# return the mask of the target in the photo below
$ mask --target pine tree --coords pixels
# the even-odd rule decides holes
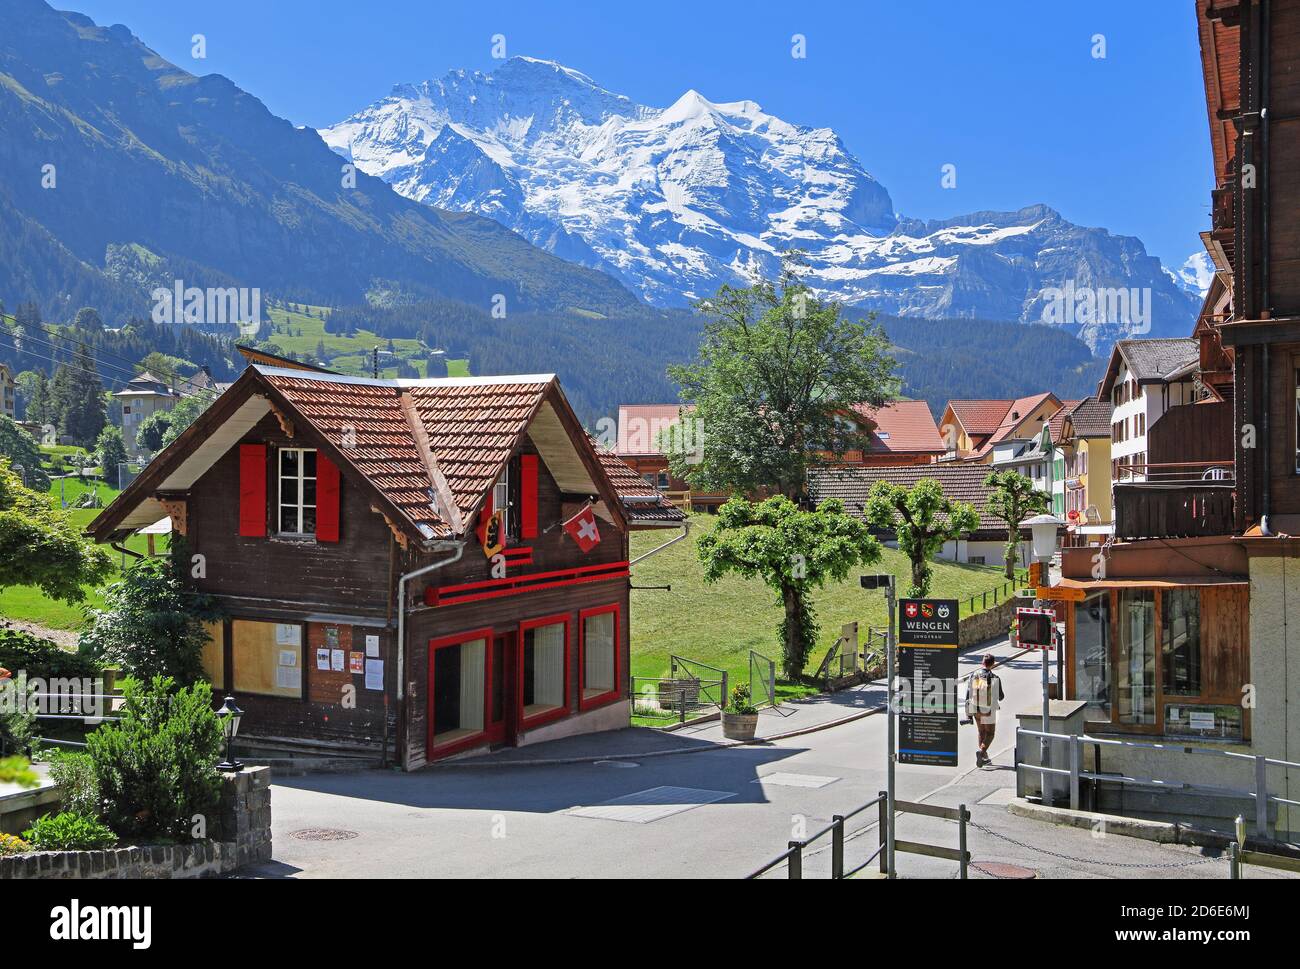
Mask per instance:
[[[80,344],[70,363],[59,365],[50,388],[51,407],[57,417],[60,433],[68,436],[77,444],[84,447],[92,447],[106,424],[107,405],[103,393],[103,386],[96,372],[94,356],[86,346]]]
[[[51,409],[49,381],[44,371],[37,368],[34,372],[36,376],[29,399],[26,405],[25,417],[30,422],[42,424],[57,423]]]

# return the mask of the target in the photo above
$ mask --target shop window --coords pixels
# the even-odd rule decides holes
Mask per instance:
[[[1161,643],[1164,693],[1168,695],[1197,696],[1201,694],[1201,660],[1200,599],[1199,590],[1192,588],[1163,590],[1161,605]]]
[[[1120,724],[1147,725],[1155,723],[1156,658],[1154,620],[1155,605],[1153,591],[1144,589],[1124,589],[1119,592],[1119,636],[1116,667],[1117,699]]]
[[[618,697],[618,606],[610,606],[584,612],[580,615],[581,625],[580,639],[581,661],[581,700],[584,705]]]
[[[1240,740],[1243,736],[1242,707],[1226,704],[1170,703],[1165,706],[1165,734],[1175,736],[1190,736],[1221,740]]]
[[[300,699],[303,695],[302,677],[303,663],[303,627],[299,624],[256,621],[236,619],[232,621],[232,667],[234,692]]]
[[[568,620],[562,618],[526,623],[522,630],[521,694],[522,716],[525,721],[548,715],[561,713],[567,708],[567,648]]]
[[[1086,701],[1085,719],[1109,722],[1111,718],[1110,687],[1110,595],[1107,590],[1089,595],[1075,610],[1074,698]]]
[[[280,449],[279,454],[278,479],[278,532],[284,535],[314,535],[316,531],[316,495],[317,455],[315,449]]]
[[[431,676],[430,695],[432,708],[430,715],[433,747],[441,747],[474,737],[485,730],[487,638],[482,637],[460,642],[449,642],[441,645],[431,644],[430,663]]]

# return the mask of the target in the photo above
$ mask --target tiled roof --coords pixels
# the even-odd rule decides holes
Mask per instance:
[[[936,423],[925,400],[893,401],[879,408],[860,406],[856,409],[860,415],[875,424],[872,440],[871,453],[892,452],[944,452],[945,446]]]
[[[860,518],[869,492],[876,481],[883,480],[901,487],[910,487],[923,478],[938,480],[947,498],[973,504],[981,518],[981,531],[1005,526],[1004,521],[988,512],[987,504],[992,491],[982,483],[994,468],[984,465],[960,464],[932,464],[917,466],[821,468],[808,471],[808,487],[810,495],[816,503],[829,498],[839,498],[844,501],[847,511]]]
[[[1059,443],[1064,440],[1065,419],[1081,401],[1077,400],[1066,400],[1062,405],[1052,416],[1049,421],[1050,439],[1055,443]]]
[[[660,524],[674,524],[686,521],[686,515],[669,501],[640,475],[627,466],[615,453],[601,446],[593,440],[602,467],[618,495],[623,502],[625,514],[632,525]]]
[[[967,433],[975,436],[991,434],[996,431],[1014,402],[1010,400],[950,400],[947,405],[952,408],[955,416]]]
[[[679,422],[683,404],[667,404],[620,405],[618,416],[618,435],[615,453],[622,455],[644,455],[661,453],[658,438],[660,432]]]
[[[1108,437],[1111,433],[1112,404],[1108,401],[1100,401],[1095,397],[1089,397],[1078,403],[1070,414],[1070,421],[1075,437]]]
[[[1049,393],[1040,393],[1035,395],[1019,398],[1012,402],[1002,420],[990,439],[990,443],[998,442],[1012,436],[1025,436],[1019,433],[1022,424],[1031,413],[1053,395]],[[1036,435],[1040,428],[1035,427],[1030,429]]]

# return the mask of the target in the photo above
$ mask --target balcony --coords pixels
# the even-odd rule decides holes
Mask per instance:
[[[1119,469],[1121,478],[1113,484],[1114,500],[1115,536],[1120,539],[1169,538],[1228,535],[1234,531],[1234,504],[1235,486],[1233,464],[1229,462],[1192,462],[1126,466]]]

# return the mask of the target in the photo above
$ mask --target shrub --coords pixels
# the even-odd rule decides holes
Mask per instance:
[[[740,715],[751,715],[757,713],[757,708],[752,702],[750,688],[747,684],[739,684],[732,688],[728,712]]]
[[[122,837],[134,839],[179,839],[188,837],[195,815],[210,816],[219,798],[220,780],[215,767],[221,751],[223,738],[219,720],[213,710],[211,688],[205,682],[173,693],[174,683],[169,677],[156,677],[147,684],[129,679],[124,686],[125,703],[117,723],[106,723],[86,737],[104,820]]]
[[[99,789],[92,758],[86,752],[56,751],[51,756],[49,764],[49,777],[59,787],[63,810],[94,817],[100,816]]]
[[[0,857],[23,853],[31,850],[31,846],[25,841],[14,835],[0,832]]]
[[[189,559],[183,542],[175,541],[168,559],[144,558],[130,566],[119,581],[109,586],[104,595],[107,609],[92,612],[92,625],[81,636],[81,650],[106,661],[120,664],[127,672],[145,681],[164,676],[183,686],[203,680],[201,652],[209,637],[205,623],[221,617],[213,599],[192,590],[186,570]]]
[[[117,836],[97,818],[67,811],[54,815],[45,815],[38,819],[31,828],[24,832],[23,836],[33,849],[43,851],[74,850],[93,850],[113,847],[117,842]]]
[[[39,783],[38,776],[30,769],[30,763],[27,758],[18,756],[0,758],[0,783],[14,783],[27,788],[36,787]]]
[[[29,752],[34,739],[35,725],[35,715],[23,705],[14,704],[12,709],[5,709],[10,706],[9,701],[0,700],[0,756],[17,753],[22,754]],[[0,689],[5,688],[0,683]],[[17,689],[12,686],[8,689]]]
[[[10,629],[0,629],[0,666],[15,673],[24,672],[29,677],[58,678],[85,678],[92,679],[100,674],[100,664],[91,656],[62,649],[57,644],[22,631]]]

